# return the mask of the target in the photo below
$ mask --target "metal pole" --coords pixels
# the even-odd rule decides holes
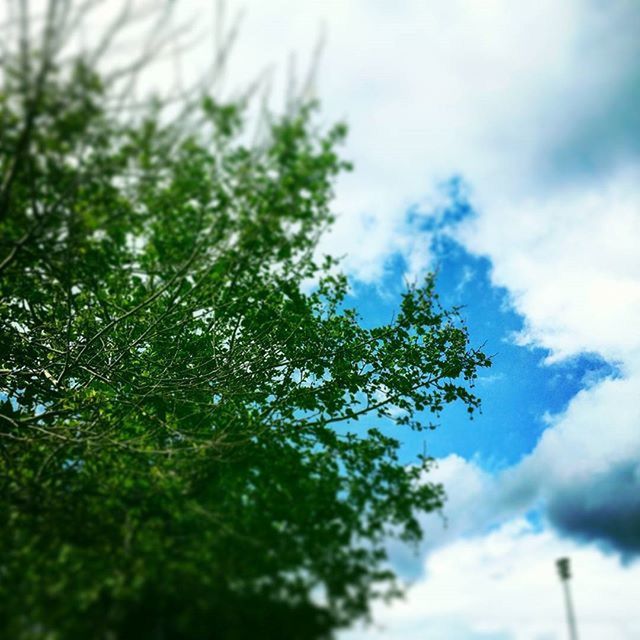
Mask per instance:
[[[569,588],[570,570],[569,558],[561,558],[557,560],[556,564],[561,581],[563,585],[567,615],[567,620],[570,640],[578,640],[577,630],[573,605]]]

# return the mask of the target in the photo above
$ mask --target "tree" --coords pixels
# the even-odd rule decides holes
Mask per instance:
[[[189,100],[174,119],[156,101],[137,111],[113,110],[113,86],[87,55],[62,63],[60,37],[75,16],[68,2],[50,2],[39,50],[28,41],[3,57],[0,97],[0,380],[0,528],[0,631],[10,638],[320,638],[366,614],[372,599],[398,593],[384,551],[390,535],[412,542],[421,537],[417,516],[442,506],[443,491],[424,477],[432,462],[424,457],[408,467],[397,460],[398,441],[387,428],[422,429],[422,412],[438,414],[446,403],[460,401],[472,412],[480,403],[470,390],[477,368],[490,365],[486,355],[469,347],[468,334],[456,311],[440,308],[432,279],[405,291],[397,317],[384,327],[364,328],[356,311],[345,306],[347,283],[331,258],[315,261],[316,242],[329,225],[333,178],[348,167],[335,152],[346,131],[342,124],[322,132],[314,123],[314,106],[302,105],[283,117],[269,116],[266,137],[253,147],[244,142],[245,102],[222,103],[205,94]]]

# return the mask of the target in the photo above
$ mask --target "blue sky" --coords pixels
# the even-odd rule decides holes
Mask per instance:
[[[512,308],[507,288],[493,286],[491,279],[491,262],[486,258],[472,255],[449,235],[447,226],[474,214],[472,206],[456,190],[446,216],[436,226],[428,216],[424,222],[435,232],[430,249],[433,254],[432,266],[437,276],[437,290],[445,307],[461,306],[473,346],[480,346],[493,357],[492,367],[482,372],[477,382],[476,392],[483,400],[483,410],[471,422],[463,406],[454,405],[446,409],[438,422],[440,428],[428,433],[395,433],[403,443],[402,456],[409,463],[426,448],[430,456],[439,457],[455,454],[471,459],[487,470],[496,470],[514,464],[533,449],[546,425],[546,416],[562,412],[577,392],[605,377],[617,377],[617,368],[596,354],[582,353],[559,363],[546,364],[549,350],[533,346],[522,347],[514,343],[514,336],[523,330],[523,317]],[[398,307],[405,284],[406,262],[400,253],[391,257],[385,266],[384,276],[374,283],[355,283],[347,304],[358,309],[365,324],[374,325],[389,322]],[[431,422],[433,417],[426,415],[423,422]]]

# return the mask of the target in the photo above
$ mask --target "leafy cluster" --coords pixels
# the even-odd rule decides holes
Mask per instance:
[[[269,122],[269,134],[254,147],[243,142],[243,106],[202,99],[187,125],[151,105],[135,118],[111,112],[108,88],[88,63],[78,60],[69,68],[52,64],[25,89],[22,69],[6,62],[0,92],[0,440],[0,634],[12,638],[168,638],[321,637],[367,613],[371,598],[395,593],[393,576],[385,566],[385,542],[391,535],[415,542],[421,535],[417,515],[442,506],[443,490],[425,480],[428,458],[407,467],[397,459],[398,442],[382,424],[418,429],[422,412],[438,413],[447,402],[462,401],[472,412],[479,402],[469,389],[478,368],[490,364],[484,354],[469,347],[466,329],[456,314],[439,307],[432,280],[406,291],[397,317],[388,325],[364,329],[355,310],[345,308],[346,281],[330,258],[319,265],[314,259],[318,238],[331,221],[332,181],[346,166],[335,151],[345,127],[317,131],[310,106]]]

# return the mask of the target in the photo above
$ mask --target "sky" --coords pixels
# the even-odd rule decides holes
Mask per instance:
[[[356,169],[338,180],[333,207],[338,220],[320,249],[340,256],[352,283],[350,301],[369,323],[389,321],[404,286],[434,269],[445,304],[464,305],[472,342],[494,356],[494,366],[477,380],[484,411],[471,422],[457,409],[445,411],[435,432],[404,436],[401,455],[408,463],[425,448],[439,463],[427,480],[442,482],[449,496],[443,513],[424,516],[425,540],[416,551],[389,542],[393,566],[411,586],[403,602],[374,605],[374,625],[344,632],[339,639],[553,640],[567,637],[561,587],[553,564],[561,555],[571,557],[578,628],[581,640],[640,638],[640,378],[640,4],[635,0],[278,0],[230,0],[226,4],[226,28],[241,20],[227,72],[214,89],[228,95],[258,76],[269,81],[271,102],[283,104],[287,86],[321,100],[323,123],[346,120],[350,133],[344,152]],[[216,21],[212,4],[203,0],[181,0],[179,13],[205,32]],[[180,57],[182,75],[199,75],[215,46],[209,39]],[[319,63],[309,86],[304,81],[315,60]]]
[[[273,0],[229,4],[230,15],[244,7],[234,78],[261,65],[271,65],[274,96],[278,93],[278,71],[294,62],[302,79],[318,39],[325,41],[313,88],[327,122],[343,118],[351,129],[345,152],[356,169],[338,182],[334,207],[338,221],[324,247],[340,256],[353,284],[351,300],[367,322],[388,321],[404,284],[435,268],[444,302],[463,305],[472,341],[494,355],[494,366],[481,375],[477,389],[483,400],[483,413],[471,422],[458,410],[446,411],[436,432],[404,437],[402,453],[407,461],[425,448],[439,463],[429,480],[443,482],[449,498],[443,513],[424,516],[425,541],[416,552],[390,543],[393,566],[412,585],[403,603],[374,606],[375,625],[344,632],[342,640],[442,638],[449,640],[548,640],[567,637],[561,588],[554,564],[559,556],[572,558],[572,585],[580,638],[622,640],[640,637],[637,603],[640,593],[640,193],[640,4],[631,0],[519,0],[429,0],[304,2]]]

